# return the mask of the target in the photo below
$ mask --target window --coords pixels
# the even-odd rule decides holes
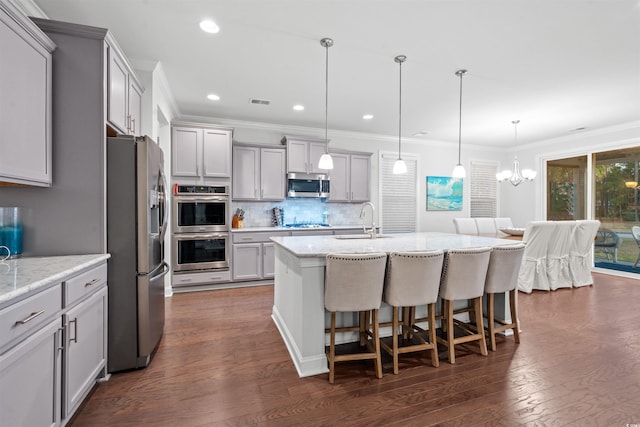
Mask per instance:
[[[417,172],[418,156],[402,154],[407,166],[407,173],[396,175],[392,172],[394,163],[397,159],[397,154],[385,153],[381,152],[379,157],[380,171],[380,201],[382,221],[382,231],[386,233],[415,232],[417,228],[417,212],[415,208],[417,204]]]
[[[477,162],[472,161],[470,171],[470,217],[497,217],[497,187],[498,183],[496,178],[497,164]]]

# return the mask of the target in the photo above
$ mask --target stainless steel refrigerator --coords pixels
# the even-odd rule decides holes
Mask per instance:
[[[167,218],[166,181],[163,171],[163,153],[160,147],[148,137],[118,136],[107,140],[107,247],[111,257],[108,262],[108,371],[113,372],[146,367],[162,336],[165,316],[164,309],[164,277],[169,271],[169,266],[164,260],[164,238]]]

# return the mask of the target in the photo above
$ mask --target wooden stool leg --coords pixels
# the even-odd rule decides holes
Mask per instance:
[[[393,339],[392,346],[393,368],[394,374],[398,374],[398,352],[399,354],[398,348],[399,344],[398,343],[398,328],[399,324],[398,317],[398,307],[393,306],[393,312],[392,341]],[[403,327],[403,333],[404,331],[404,325]]]
[[[336,313],[331,311],[330,342],[329,361],[329,370],[330,368],[329,377],[329,383],[334,384],[335,362],[335,345]]]
[[[482,296],[474,299],[475,322],[476,322],[477,331],[480,336],[480,348],[482,356],[487,356],[488,354],[484,332],[483,320],[482,311]]]
[[[495,301],[493,292],[492,293],[487,294],[487,310],[488,332],[490,340],[490,345],[491,351],[496,351],[495,326]]]
[[[381,356],[379,336],[379,328],[378,309],[374,309],[372,314],[373,328],[373,343],[376,356],[375,360],[376,378],[382,378],[382,369]]]
[[[510,304],[511,322],[515,325],[512,329],[514,334],[514,339],[516,343],[520,343],[519,332],[519,324],[517,308],[517,293],[518,291],[517,288],[509,292]]]
[[[437,348],[436,328],[435,317],[435,304],[432,303],[428,304],[429,342],[433,345],[431,357],[433,367],[439,367],[439,360]]]
[[[454,333],[453,310],[453,302],[449,300],[445,300],[446,318],[446,326],[447,340],[449,360],[450,364],[455,364],[455,347],[454,343],[455,337]]]
[[[365,345],[367,340],[367,336],[365,332],[367,327],[366,322],[366,318],[365,311],[360,311],[359,314],[359,340],[360,346],[364,346]]]

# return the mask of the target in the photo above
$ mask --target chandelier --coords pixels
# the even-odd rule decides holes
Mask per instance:
[[[526,169],[520,170],[520,163],[516,155],[513,162],[513,170],[503,170],[502,172],[496,173],[496,177],[499,182],[510,182],[513,186],[517,186],[525,181],[533,181],[535,178],[537,173],[530,169]],[[520,120],[515,120],[511,122],[514,124],[514,145],[518,144],[517,143],[517,126]]]

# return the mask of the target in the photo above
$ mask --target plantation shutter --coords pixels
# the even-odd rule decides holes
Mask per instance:
[[[497,164],[489,164],[485,163],[471,162],[470,184],[471,188],[470,195],[470,217],[497,217],[497,187],[498,183],[496,178]]]
[[[407,166],[407,174],[393,175],[393,166],[397,158],[397,154],[381,153],[379,161],[381,173],[380,178],[380,191],[382,227],[384,233],[416,232],[417,227],[417,193],[416,189],[417,181],[417,167],[418,157],[403,155],[403,159]]]

